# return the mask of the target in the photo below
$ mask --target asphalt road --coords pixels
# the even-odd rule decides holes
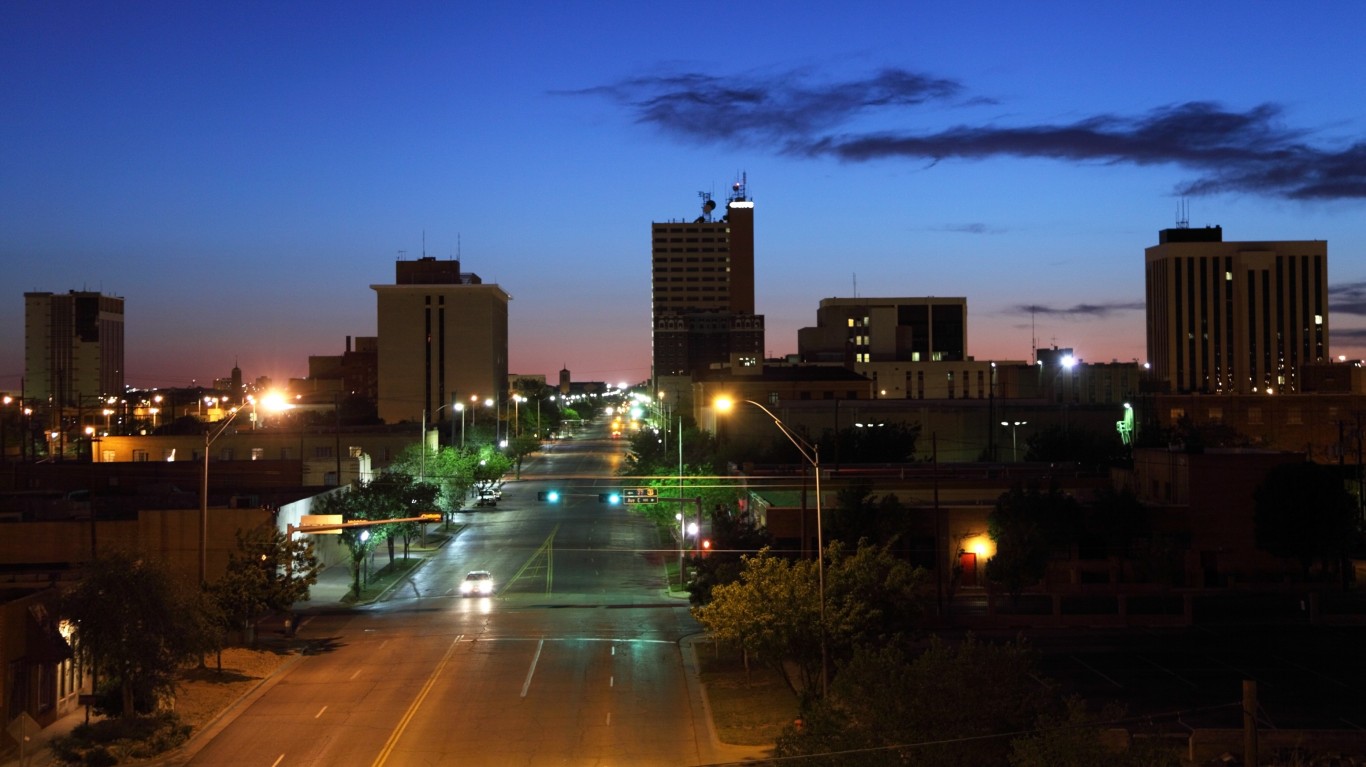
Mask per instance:
[[[666,596],[662,559],[652,526],[623,507],[598,504],[597,493],[608,487],[622,456],[622,442],[604,439],[577,439],[560,443],[525,465],[522,480],[507,483],[499,506],[461,514],[467,528],[384,602],[352,613],[316,616],[308,626],[310,635],[324,638],[321,650],[288,668],[202,743],[187,764],[280,767],[299,765],[692,765],[726,761],[734,755],[716,744],[681,641],[699,630],[683,601]],[[493,597],[460,597],[457,587],[467,570],[490,569],[498,583]],[[538,503],[537,492],[553,485],[564,494],[560,504]]]

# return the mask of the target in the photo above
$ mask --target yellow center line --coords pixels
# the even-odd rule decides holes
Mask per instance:
[[[382,767],[413,717],[431,690],[440,674],[451,658],[463,635],[457,635],[451,645],[397,725],[374,761],[371,767]]]

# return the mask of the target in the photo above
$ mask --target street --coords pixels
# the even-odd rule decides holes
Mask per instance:
[[[302,631],[322,650],[289,668],[228,723],[208,735],[188,765],[353,765],[472,764],[476,765],[589,764],[682,765],[725,761],[724,748],[714,749],[699,690],[688,669],[679,640],[698,631],[685,599],[668,598],[653,526],[620,506],[599,505],[596,488],[610,486],[624,443],[603,439],[581,439],[558,444],[528,461],[521,480],[508,482],[497,508],[461,512],[462,532],[384,601],[352,613],[316,615]],[[491,570],[496,583],[493,597],[461,597],[457,586],[467,571]],[[552,485],[564,495],[558,504],[537,502],[537,492]]]

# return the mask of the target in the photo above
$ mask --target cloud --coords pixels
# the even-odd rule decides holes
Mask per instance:
[[[1056,307],[1033,304],[1017,305],[1007,310],[1013,313],[1050,316],[1066,319],[1090,319],[1107,317],[1117,313],[1132,311],[1145,311],[1147,305],[1142,301],[1103,304],[1077,304],[1070,307]]]
[[[1366,316],[1366,281],[1329,286],[1329,309],[1331,314],[1346,315]],[[1335,337],[1342,332],[1335,328],[1333,332]]]
[[[937,227],[933,227],[931,231],[937,231],[968,234],[1000,234],[1005,232],[1005,229],[988,225],[980,222],[972,222],[974,223],[954,224],[948,224]]]
[[[684,74],[633,78],[608,86],[573,92],[606,96],[632,109],[638,121],[685,140],[706,143],[722,141],[772,149],[788,155],[835,158],[846,161],[910,160],[934,163],[947,159],[1046,158],[1069,162],[1144,165],[1167,164],[1185,168],[1194,175],[1173,191],[1192,196],[1237,192],[1300,200],[1366,199],[1366,141],[1335,149],[1311,145],[1309,131],[1284,126],[1281,107],[1265,103],[1240,112],[1206,100],[1157,107],[1137,115],[1094,114],[1071,122],[1015,125],[967,124],[930,132],[908,127],[870,131],[851,128],[852,123],[872,118],[883,124],[908,122],[910,108],[932,105],[954,107],[994,101],[964,96],[964,86],[956,81],[889,67],[868,77],[821,84],[803,70],[765,76]]]

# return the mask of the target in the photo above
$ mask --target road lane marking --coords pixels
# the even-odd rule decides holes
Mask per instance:
[[[358,668],[349,678],[348,681],[352,681],[361,673],[361,669]]]
[[[320,718],[325,711],[328,706],[324,705],[315,716],[315,720],[316,719]]]
[[[286,754],[282,753],[273,763],[270,767],[277,767],[283,760]]]
[[[463,635],[457,635],[440,661],[393,731],[373,763],[371,767],[382,767],[413,717],[429,693],[458,646]]]
[[[534,655],[524,683],[519,696],[525,698],[534,674],[544,643],[543,638],[538,641],[536,651]]]

